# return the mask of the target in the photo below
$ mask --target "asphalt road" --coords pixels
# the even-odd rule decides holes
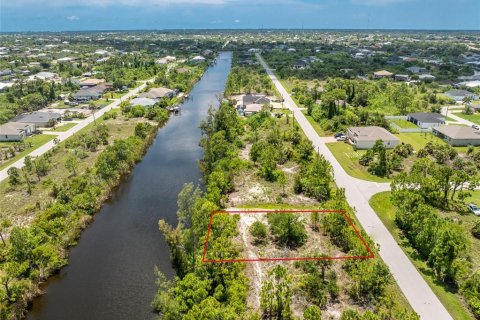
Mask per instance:
[[[477,125],[478,127],[478,124],[472,122],[462,118],[456,115],[455,114],[453,111],[460,112],[464,109],[459,107],[458,105],[455,106],[443,107],[441,111],[442,115],[447,116],[450,118],[454,119],[456,121],[460,124],[462,124],[472,127],[472,125]],[[448,115],[447,113],[448,110]]]
[[[285,105],[293,112],[295,119],[312,142],[315,149],[327,159],[332,165],[337,186],[345,189],[347,201],[355,210],[357,218],[364,229],[379,246],[379,254],[387,265],[400,288],[412,307],[420,316],[422,320],[445,320],[453,319],[405,254],[369,204],[369,200],[372,195],[379,192],[390,190],[389,183],[376,183],[353,178],[347,174],[308,121],[272,71],[266,64],[261,56],[257,54],[259,60],[278,90],[285,100]]]
[[[59,133],[57,136],[60,142],[66,140],[74,134],[81,130],[94,121],[113,108],[117,108],[120,104],[121,100],[115,100],[114,102],[96,112],[92,115],[86,118],[73,127],[67,131]],[[28,155],[34,158],[43,154],[52,149],[55,145],[53,140],[34,150]],[[11,167],[16,167],[20,169],[24,166],[24,161],[25,157],[22,157],[15,162],[0,171],[0,181],[2,181],[8,177],[7,171]],[[150,79],[145,82],[138,87],[131,90],[126,94],[122,96],[122,100],[126,100],[140,91],[146,86],[146,82],[154,80]]]

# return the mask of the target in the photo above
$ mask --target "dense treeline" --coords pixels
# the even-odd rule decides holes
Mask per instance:
[[[169,88],[173,89],[177,89],[181,92],[188,92],[192,89],[194,84],[198,81],[205,71],[208,65],[206,62],[198,65],[192,66],[181,65],[171,69],[167,72],[163,72],[157,75],[154,84],[163,86]]]
[[[438,279],[462,293],[475,316],[480,319],[480,290],[479,273],[472,264],[469,254],[471,243],[468,237],[458,223],[450,219],[443,218],[437,213],[437,209],[465,212],[463,201],[478,184],[478,163],[473,160],[477,153],[469,152],[471,158],[460,158],[454,149],[448,146],[443,146],[430,144],[418,153],[419,159],[414,164],[409,173],[402,173],[395,178],[392,183],[392,201],[397,208],[395,220],[399,227],[419,254],[429,265]]]
[[[10,228],[9,220],[2,221],[1,231],[3,244],[1,248],[0,269],[0,319],[17,319],[22,317],[28,302],[33,296],[39,293],[38,285],[67,262],[68,247],[74,245],[82,229],[88,224],[93,214],[99,210],[105,198],[109,196],[110,190],[120,182],[121,177],[128,173],[150,144],[156,131],[156,127],[145,123],[139,123],[135,129],[136,134],[125,139],[116,140],[113,144],[107,146],[97,159],[93,167],[81,174],[76,174],[74,161],[65,166],[71,166],[73,177],[60,184],[53,183],[51,193],[53,200],[44,210],[37,214],[29,226],[14,226]],[[90,135],[82,135],[69,142],[71,147],[92,150],[97,143],[105,143],[104,137],[109,134],[104,127],[99,126],[98,130]],[[38,158],[30,165],[28,160],[22,171],[26,170],[27,175],[21,176],[16,183],[27,183],[32,173],[40,174],[37,179],[42,178],[42,172],[37,172],[42,166],[48,169],[48,152],[45,161],[45,166],[39,165],[43,158]],[[10,184],[15,176],[10,175]],[[4,233],[9,228],[9,235]],[[32,172],[27,170],[32,167]]]
[[[226,95],[231,95],[245,93],[262,93],[268,95],[275,95],[275,89],[264,69],[258,65],[243,65],[241,66],[237,65],[232,68],[227,80],[225,92]]]

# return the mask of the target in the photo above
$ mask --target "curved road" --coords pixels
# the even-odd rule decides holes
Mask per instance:
[[[345,188],[347,202],[355,209],[357,218],[364,229],[379,246],[379,254],[387,265],[400,288],[414,310],[424,320],[445,320],[453,319],[405,254],[369,204],[370,197],[376,193],[390,190],[389,183],[375,183],[354,178],[348,175],[324,143],[272,71],[267,65],[261,56],[257,54],[258,59],[282,96],[284,97],[286,106],[292,111],[297,121],[317,151],[321,154],[331,163],[334,173],[336,184],[341,188]]]
[[[140,91],[145,88],[147,82],[155,80],[151,79],[146,81],[145,81],[139,86],[131,90],[120,99],[113,102],[109,105],[103,108],[96,112],[92,115],[86,118],[70,129],[64,132],[58,133],[57,137],[59,142],[63,141],[67,139],[100,117],[105,113],[109,111],[113,108],[117,108],[120,104],[122,100],[126,100],[136,94]],[[55,142],[52,140],[47,143],[32,151],[28,156],[37,157],[45,153],[51,149],[55,146]],[[25,157],[22,157],[15,162],[0,171],[0,181],[2,181],[8,177],[7,170],[12,167],[22,168],[24,165],[24,161]]]

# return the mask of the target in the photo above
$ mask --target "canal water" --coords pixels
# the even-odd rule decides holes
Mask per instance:
[[[190,93],[190,97],[182,106],[180,115],[171,117],[165,126],[159,130],[155,140],[142,160],[114,194],[110,202],[104,205],[89,228],[84,231],[77,246],[71,250],[68,265],[48,282],[45,294],[35,299],[27,319],[57,320],[114,319],[151,319],[156,318],[149,305],[156,291],[154,269],[155,265],[170,278],[175,274],[170,265],[169,249],[158,228],[158,221],[162,218],[172,224],[176,224],[177,196],[185,183],[191,182],[198,183],[201,176],[198,167],[198,162],[202,157],[202,149],[198,146],[201,132],[198,127],[202,119],[206,117],[209,106],[218,106],[217,95],[223,91],[227,77],[231,67],[231,52],[221,52],[216,63],[210,67]]]

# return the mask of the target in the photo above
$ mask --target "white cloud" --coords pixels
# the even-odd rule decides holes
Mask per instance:
[[[71,21],[80,20],[80,18],[78,16],[74,15],[70,16],[69,15],[66,19]]]
[[[239,19],[235,19],[234,21],[235,23],[239,23],[241,21]]]

